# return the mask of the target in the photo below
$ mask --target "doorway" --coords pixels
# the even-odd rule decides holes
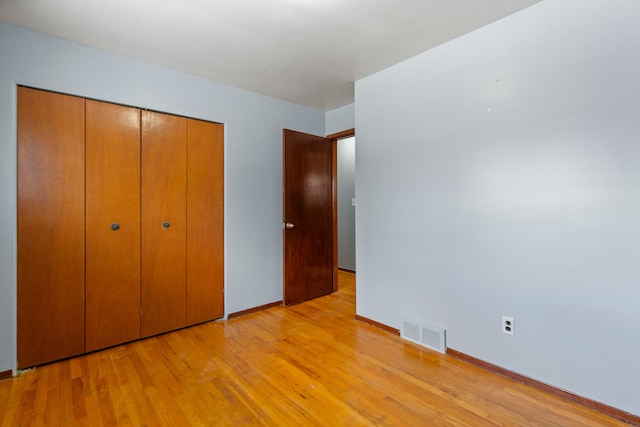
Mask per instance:
[[[356,268],[355,235],[355,211],[356,207],[355,190],[355,135],[337,140],[337,197],[338,211],[337,215],[338,221],[338,269],[355,272]]]
[[[337,290],[338,264],[338,256],[337,149],[338,141],[356,135],[353,129],[330,135],[325,138],[285,129],[283,133],[283,264],[284,270],[283,297],[285,305],[293,304],[330,293]]]

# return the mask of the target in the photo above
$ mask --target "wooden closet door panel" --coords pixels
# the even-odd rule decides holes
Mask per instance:
[[[86,330],[86,352],[92,351],[140,338],[140,109],[95,101],[86,100]]]
[[[142,317],[141,336],[146,337],[186,326],[186,119],[165,114],[143,111],[142,116],[142,267]],[[163,223],[167,223],[168,227],[163,227]]]
[[[224,313],[224,127],[219,124],[189,119],[187,139],[187,263],[187,323],[191,325],[222,317]]]
[[[84,254],[85,247],[84,224],[85,205],[84,188],[85,159],[84,140],[84,99],[27,88],[18,87],[18,141],[17,154],[18,176],[18,255],[17,310],[18,368],[24,368],[84,353]]]

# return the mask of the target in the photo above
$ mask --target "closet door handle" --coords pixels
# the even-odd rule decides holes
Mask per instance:
[[[120,228],[120,224],[116,223],[112,223],[110,226],[111,230],[116,231],[118,231]]]
[[[170,227],[170,223],[168,222],[163,222],[162,225],[163,228],[168,228]]]

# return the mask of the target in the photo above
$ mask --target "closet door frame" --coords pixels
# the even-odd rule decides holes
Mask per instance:
[[[224,128],[222,124],[156,112],[37,89],[18,86],[18,213],[17,217],[18,241],[17,279],[18,368],[22,369],[223,317],[224,313]]]

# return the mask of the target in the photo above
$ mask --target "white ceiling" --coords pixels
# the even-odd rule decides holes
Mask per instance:
[[[352,103],[355,81],[531,5],[541,0],[221,0],[0,0],[0,20],[41,32],[186,73],[326,111]]]

